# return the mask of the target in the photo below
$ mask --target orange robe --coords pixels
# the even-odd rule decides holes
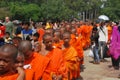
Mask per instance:
[[[87,27],[88,31],[86,35],[88,35],[86,37],[87,41],[86,45],[90,46],[91,42],[91,38],[90,40],[91,34],[93,27],[92,25],[87,25]]]
[[[53,45],[56,49],[57,48],[61,49],[63,44],[63,43],[62,39],[59,43],[53,43]]]
[[[86,30],[86,26],[84,25],[83,25],[79,28],[81,28],[81,32],[82,40],[82,44],[83,48],[86,48],[86,32],[85,34]]]
[[[0,76],[0,80],[16,80],[17,79],[19,75],[16,73],[14,74],[7,74],[3,76]],[[25,80],[35,80],[33,79],[34,77],[34,72],[30,69],[26,69],[25,72]]]
[[[35,74],[33,70],[31,69],[26,69],[25,72],[25,80],[34,80],[34,74]]]
[[[28,60],[25,60],[25,63],[24,68],[31,69],[33,70],[35,74],[34,79],[35,80],[40,80],[38,79],[42,78],[43,73],[45,70],[49,62],[49,59],[48,58],[43,56],[39,54],[34,52],[32,57]]]
[[[90,43],[90,37],[93,26],[89,25],[82,25],[81,28],[81,34],[83,38],[83,42],[82,40],[83,44],[82,44],[84,48],[88,48],[86,47],[90,46],[91,41]]]
[[[80,35],[79,37],[77,37],[73,34],[71,34],[71,38],[70,42],[71,46],[73,46],[76,50],[78,55],[79,61],[78,62],[78,66],[79,66],[77,74],[76,74],[78,78],[80,75],[80,65],[83,64],[84,64],[84,57],[82,44]]]
[[[73,46],[76,50],[78,54],[79,59],[80,58],[83,58],[84,57],[83,52],[82,39],[83,38],[79,36],[77,37],[73,34],[71,34],[71,36],[70,45]]]
[[[107,27],[108,31],[108,41],[110,41],[112,33],[112,27],[110,25]]]
[[[18,74],[5,74],[7,75],[0,76],[0,80],[16,80],[18,76]]]
[[[38,32],[40,36],[38,40],[41,41],[42,41],[42,38],[44,34],[44,30],[42,28],[38,30]]]
[[[70,79],[75,78],[74,74],[77,73],[78,67],[78,61],[77,60],[78,56],[76,51],[71,45],[69,48],[65,48],[63,51],[64,56],[65,64],[68,70],[69,75],[69,79],[72,80]]]
[[[61,75],[64,77],[62,78],[67,78],[66,74],[67,74],[66,68],[64,64],[63,55],[63,54],[62,50],[58,49],[59,48],[54,48],[52,51],[48,52],[49,53],[45,56],[49,58],[50,58],[50,62],[45,71],[42,78],[44,80],[52,80],[52,78],[53,74],[57,75]]]

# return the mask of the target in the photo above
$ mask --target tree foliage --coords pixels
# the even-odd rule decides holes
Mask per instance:
[[[120,0],[113,0],[115,1],[111,0],[107,0],[107,2],[106,2],[104,7],[101,11],[101,13],[102,13],[108,16],[108,18],[109,16],[111,20],[119,20],[120,18],[120,4],[119,6]]]
[[[86,12],[85,16],[86,15],[93,14],[96,10],[99,15],[95,17],[97,18],[100,14],[99,13],[100,11],[102,15],[103,14],[108,15],[112,20],[115,19],[119,19],[120,17],[120,4],[119,6],[120,0],[107,0],[107,2],[105,2],[105,7],[101,9],[100,8],[100,7],[102,4],[101,0],[9,0],[9,3],[8,0],[0,0],[0,8],[2,8],[1,12],[2,11],[3,12],[0,16],[1,17],[7,16],[3,14],[9,14],[8,16],[11,16],[13,20],[14,19],[27,20],[31,19],[36,21],[41,20],[41,21],[48,20],[68,20],[74,18],[80,18],[80,15],[77,15],[80,13],[82,17],[83,14],[81,13]],[[7,7],[7,11],[6,9]]]

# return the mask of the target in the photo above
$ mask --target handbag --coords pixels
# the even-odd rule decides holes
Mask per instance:
[[[106,58],[112,57],[110,55],[110,51],[108,45],[106,45],[104,49],[103,57]]]

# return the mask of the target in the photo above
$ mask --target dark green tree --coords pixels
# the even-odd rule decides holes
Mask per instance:
[[[101,14],[105,14],[106,15],[112,20],[119,20],[120,18],[120,4],[119,6],[120,0],[113,0],[115,1],[111,0],[107,0],[104,4],[105,4],[103,8],[101,10]]]

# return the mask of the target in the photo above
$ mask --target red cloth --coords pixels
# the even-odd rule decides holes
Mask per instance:
[[[6,30],[5,26],[0,26],[0,38],[3,38],[5,34],[5,28]]]

